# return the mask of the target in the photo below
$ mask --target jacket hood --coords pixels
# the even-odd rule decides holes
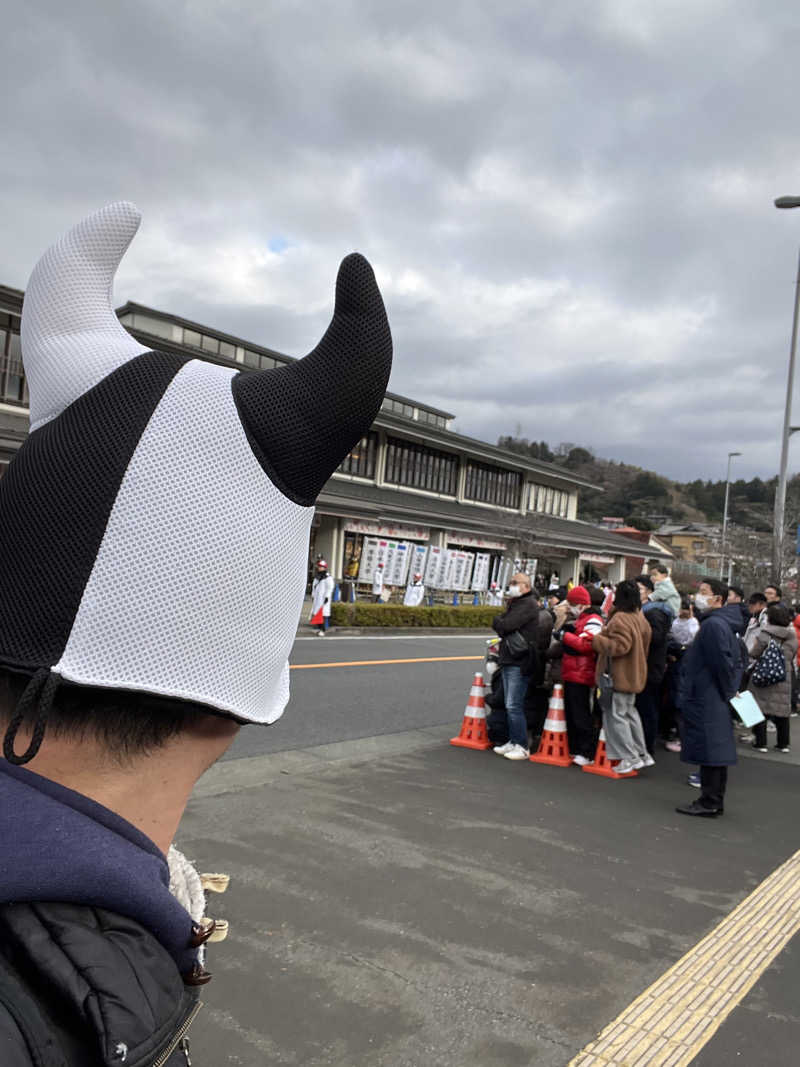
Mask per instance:
[[[786,640],[790,638],[795,631],[792,625],[786,627],[768,623],[764,625],[763,630],[767,633],[779,640]]]
[[[743,617],[740,609],[740,605],[736,604],[725,604],[720,608],[707,613],[700,622],[704,622],[710,618],[718,618],[724,621],[734,633],[741,635],[744,631]]]
[[[30,903],[56,901],[104,909],[135,920],[155,937],[174,960],[181,974],[191,970],[197,960],[197,949],[188,946],[192,935],[192,918],[169,892],[169,874],[166,858],[152,841],[123,818],[90,799],[30,771],[0,760],[0,839],[4,843],[0,871],[0,903]]]

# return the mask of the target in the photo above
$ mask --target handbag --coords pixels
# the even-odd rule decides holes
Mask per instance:
[[[509,653],[514,656],[520,656],[528,652],[530,647],[528,642],[521,631],[517,630],[505,636],[506,648]]]
[[[611,712],[612,707],[614,686],[611,671],[611,658],[607,654],[605,662],[605,668],[599,676],[596,692],[598,706],[603,714]]]

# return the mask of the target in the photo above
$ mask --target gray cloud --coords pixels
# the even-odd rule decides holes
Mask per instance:
[[[397,345],[392,389],[457,413],[460,430],[490,439],[519,425],[529,438],[580,441],[604,453],[683,478],[720,476],[727,450],[742,450],[741,474],[773,474],[777,460],[800,214],[774,211],[773,196],[800,190],[800,147],[794,135],[800,17],[788,4],[751,0],[644,4],[622,0],[443,5],[335,0],[330,4],[237,2],[111,5],[79,0],[67,8],[52,1],[7,13],[15,46],[3,59],[7,85],[0,209],[4,220],[0,280],[22,287],[40,249],[82,214],[115,197],[133,198],[145,213],[142,231],[121,269],[116,298],[137,299],[295,354],[308,350],[327,324],[338,258],[355,246],[373,259],[383,287]]]

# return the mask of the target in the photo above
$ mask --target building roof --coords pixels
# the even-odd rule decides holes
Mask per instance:
[[[401,522],[429,527],[439,526],[481,536],[489,534],[512,539],[522,534],[545,547],[561,548],[581,552],[592,552],[619,555],[630,555],[634,544],[630,539],[599,528],[593,524],[535,513],[524,515],[496,508],[461,502],[425,494],[408,492],[399,487],[382,488],[334,475],[326,484],[317,502],[317,509],[320,513],[352,518],[354,513],[367,514],[376,521]],[[670,554],[656,551],[652,554],[658,558],[672,558]]]
[[[595,484],[575,476],[561,467],[522,455],[478,439],[459,434],[444,427],[381,410],[375,420],[375,425],[421,441],[435,447],[466,452],[479,456],[485,462],[501,464],[505,467],[533,474],[554,486],[603,490]],[[138,314],[155,317],[193,331],[215,337],[219,340],[281,362],[290,363],[296,361],[294,357],[192,321],[133,302],[129,302],[117,309],[117,315]],[[184,354],[188,346],[145,331],[137,326],[126,326],[130,333],[140,342],[164,350]],[[456,416],[427,404],[387,392],[386,397],[408,404],[450,420]],[[201,358],[227,366],[231,366],[231,360],[198,348],[197,353]],[[241,363],[233,364],[241,369]]]

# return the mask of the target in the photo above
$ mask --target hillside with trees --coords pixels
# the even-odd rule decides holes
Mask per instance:
[[[722,523],[724,507],[725,480],[705,481],[698,479],[684,483],[674,481],[642,468],[596,456],[591,449],[566,441],[553,448],[543,441],[531,441],[519,436],[500,436],[498,445],[511,451],[563,467],[572,474],[596,485],[604,491],[580,490],[580,517],[587,521],[598,521],[605,516],[618,516],[639,529],[653,529],[667,522],[697,522]],[[731,481],[728,518],[733,524],[768,533],[772,528],[772,517],[777,476],[766,481],[760,478]],[[789,481],[787,495],[787,520],[792,524],[800,519],[800,475],[794,474]]]

